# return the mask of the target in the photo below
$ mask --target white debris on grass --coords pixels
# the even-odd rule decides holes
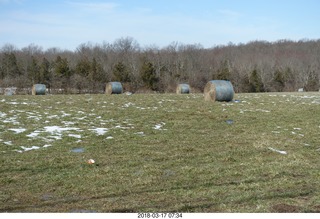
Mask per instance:
[[[93,131],[98,135],[103,135],[107,132],[108,132],[109,129],[107,128],[96,128],[92,129],[88,129],[92,131]]]
[[[134,133],[134,134],[142,136],[145,136],[145,133],[143,132],[138,132]]]
[[[22,146],[20,147],[25,151],[36,150],[41,148],[38,146],[33,146],[29,148]]]
[[[37,137],[40,133],[40,131],[37,131],[37,130],[25,136],[32,138],[33,138]]]
[[[60,112],[62,113],[61,117],[65,117],[70,116],[72,115],[63,111]]]
[[[129,102],[127,103],[122,106],[123,108],[127,108],[136,104]]]
[[[60,116],[56,115],[50,115],[46,117],[48,118],[46,119],[50,119],[57,118]]]
[[[2,121],[4,123],[12,123],[14,125],[18,125],[21,123],[15,120],[18,118],[14,117],[10,117],[12,118],[8,118]]]
[[[81,135],[75,134],[68,134],[69,137],[72,137],[80,139],[81,137]]]
[[[36,150],[40,149],[42,147],[36,146],[27,147],[23,146],[21,146],[19,147],[23,150],[12,150],[17,152],[19,153],[28,152],[26,151]],[[45,144],[42,148],[52,147],[51,146],[53,145],[47,144]]]
[[[66,125],[67,126],[76,124],[74,122],[70,121],[62,121],[60,122]]]
[[[10,128],[12,129],[7,129],[13,131],[17,134],[21,133],[27,130],[24,128]]]
[[[7,142],[2,142],[5,144],[11,146],[13,145],[12,141],[5,141]]]
[[[46,133],[47,132],[54,134],[55,133],[60,133],[64,131],[79,130],[79,128],[71,127],[67,127],[63,128],[59,126],[45,126],[44,128]]]
[[[162,129],[162,127],[167,123],[162,122],[158,124],[156,124],[153,128],[153,129],[158,130],[168,130],[166,129]]]
[[[129,126],[125,126],[117,125],[113,128],[118,129],[129,129],[134,128],[133,125],[134,124],[126,124]],[[130,126],[132,127],[127,127]],[[124,123],[126,123],[125,121]]]
[[[110,136],[106,137],[107,140],[114,139],[114,137]]]
[[[320,99],[318,99],[311,102],[313,104],[320,104]]]
[[[41,116],[35,116],[31,115],[26,118],[30,120],[31,119],[32,119],[36,121],[37,121],[41,120]]]
[[[256,109],[256,111],[264,112],[269,113],[272,111],[261,109]]]
[[[268,148],[268,149],[275,152],[285,155],[288,153],[285,151],[278,150],[271,147]]]
[[[7,102],[7,104],[17,105],[20,104],[24,105],[28,105],[30,103],[24,102],[20,102],[22,103],[16,102]]]

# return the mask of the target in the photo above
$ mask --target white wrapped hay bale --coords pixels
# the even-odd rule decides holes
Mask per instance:
[[[190,92],[190,86],[187,84],[180,84],[177,86],[176,93],[179,94],[189,94]]]
[[[206,101],[227,101],[232,101],[234,94],[234,90],[232,85],[230,81],[222,80],[210,80],[206,85],[204,89],[204,97]]]
[[[119,82],[109,82],[108,84],[107,82],[106,88],[105,90],[106,94],[122,94],[123,92],[123,88],[121,83]]]
[[[42,84],[34,84],[32,88],[32,95],[45,95],[46,93],[46,85]]]

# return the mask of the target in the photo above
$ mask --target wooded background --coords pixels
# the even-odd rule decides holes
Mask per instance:
[[[199,44],[183,44],[176,42],[162,48],[155,46],[141,47],[137,41],[130,37],[116,39],[113,43],[104,42],[100,44],[85,43],[78,46],[75,51],[64,50],[57,48],[50,48],[44,51],[42,47],[32,44],[19,50],[12,44],[3,45],[0,50],[0,88],[16,87],[18,93],[30,93],[32,85],[38,83],[45,84],[51,93],[103,93],[107,82],[116,81],[123,83],[124,91],[137,92],[175,92],[178,83],[188,83],[192,88],[192,92],[202,92],[205,85],[209,80],[218,79],[230,80],[234,86],[235,92],[270,92],[297,91],[300,87],[307,91],[319,91],[320,69],[320,40],[302,40],[298,41],[280,40],[275,42],[259,41],[254,41],[244,44],[231,44],[204,48]]]

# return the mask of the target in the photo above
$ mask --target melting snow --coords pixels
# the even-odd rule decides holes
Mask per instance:
[[[27,130],[24,128],[15,128],[17,129],[11,128],[13,129],[8,129],[12,131],[13,131],[17,134],[21,133]]]
[[[12,142],[13,141],[7,141],[5,142],[3,143],[10,146],[13,145]]]
[[[145,133],[143,132],[138,132],[134,133],[134,134],[142,136],[145,136]]]
[[[79,128],[75,128],[71,127],[64,128],[57,126],[45,126],[44,128],[46,132],[53,133],[60,133],[64,131],[75,130],[79,130]]]
[[[70,134],[67,136],[76,138],[80,139],[81,137],[81,135],[74,134]]]
[[[278,153],[286,155],[288,153],[286,151],[282,151],[269,147],[268,149],[272,150],[270,151],[278,152]]]
[[[165,124],[166,123],[162,122],[158,124],[156,124],[153,128],[153,129],[158,130],[162,130],[162,129],[162,128]],[[165,130],[167,129],[163,129],[164,130]]]
[[[130,102],[125,104],[121,107],[127,108],[135,104]]]
[[[32,138],[36,137],[40,134],[39,131],[34,131],[36,132],[31,133],[28,135],[25,136],[30,137]]]
[[[21,148],[25,151],[36,150],[41,148],[38,146],[33,146],[30,148],[26,148],[28,147],[21,146]]]
[[[97,128],[93,129],[89,129],[97,133],[97,135],[104,135],[108,130],[108,128]]]

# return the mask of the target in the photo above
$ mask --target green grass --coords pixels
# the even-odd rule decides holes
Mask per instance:
[[[260,94],[235,94],[240,103],[205,102],[201,94],[180,95],[168,94],[110,95],[0,96],[0,212],[75,212],[80,211],[103,212],[320,212],[320,141],[319,135],[320,93],[262,93]],[[46,132],[46,128],[55,126],[70,129],[52,133]],[[96,135],[95,128],[108,128],[107,132],[102,135]],[[84,153],[72,153],[73,148],[84,148]],[[30,148],[34,146],[41,147],[36,150],[24,151],[21,147]],[[85,163],[89,159],[93,159],[97,162],[92,165]],[[19,134],[9,129],[26,129]],[[287,152],[282,154],[269,148]],[[38,136],[34,137],[26,136],[33,133]],[[228,124],[226,120],[232,120],[233,124]]]

